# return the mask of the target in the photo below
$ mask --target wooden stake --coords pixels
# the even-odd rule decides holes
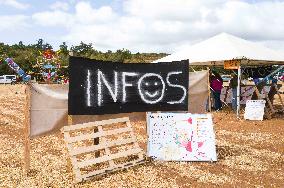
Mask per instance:
[[[265,114],[267,118],[267,119],[271,119],[272,117],[272,113],[270,112],[269,111],[267,107],[265,107],[264,110],[265,110]],[[255,92],[257,96],[258,99],[262,99],[261,96],[261,95],[256,85],[255,88]]]
[[[284,111],[284,105],[281,95],[279,91],[276,83],[273,84],[277,92],[277,94],[281,103],[282,111],[283,113]]]
[[[263,91],[263,92],[268,103],[268,105],[273,115],[275,112],[275,111],[273,107],[273,105],[271,101],[268,96],[268,95],[265,90],[264,88]],[[271,85],[271,87],[272,87],[272,86]]]
[[[30,137],[29,139],[30,131],[30,120],[31,96],[31,85],[29,84],[27,84],[25,89],[26,97],[25,111],[24,134],[24,166],[25,174],[27,175],[30,169]]]

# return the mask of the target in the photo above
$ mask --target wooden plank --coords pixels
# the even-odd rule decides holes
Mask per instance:
[[[119,118],[115,119],[105,120],[93,122],[86,123],[73,125],[69,126],[65,126],[63,130],[66,131],[80,130],[81,129],[91,128],[95,126],[99,126],[108,125],[116,123],[120,123],[124,122],[129,121],[129,118],[127,117],[122,117],[124,118]]]
[[[271,102],[269,98],[267,93],[266,92],[264,88],[263,91],[265,95],[265,97],[268,103],[270,109],[273,115],[275,112],[275,111]]]
[[[257,87],[255,85],[255,91],[258,98],[258,99],[262,99],[261,96],[261,95]]]
[[[83,134],[78,136],[70,137],[67,139],[65,140],[69,143],[73,143],[79,141],[95,138],[99,137],[112,135],[114,134],[118,134],[131,131],[131,128],[127,127],[123,128],[117,129],[106,131],[100,132],[88,134]]]
[[[80,148],[73,149],[70,151],[70,155],[76,155],[80,154],[87,153],[95,151],[106,148],[107,147],[111,147],[121,145],[127,144],[135,142],[135,139],[131,138],[127,138],[129,139],[119,139],[112,141],[107,142],[103,144],[101,142],[99,145],[95,145],[83,147],[78,147]]]
[[[30,118],[31,100],[31,85],[29,84],[27,84],[25,90],[26,96],[25,113],[24,131],[24,163],[25,175],[26,173],[26,176],[30,169],[30,133]]]
[[[46,112],[50,111],[54,111],[55,109],[51,109],[53,108],[49,109],[31,109],[31,111],[48,111]],[[65,111],[69,109],[65,108],[67,109],[62,109],[56,108],[56,112],[57,111]]]
[[[265,114],[267,118],[267,119],[271,119],[272,118],[271,114],[265,106],[264,111],[265,109]],[[258,98],[259,99],[261,99],[261,96],[259,91],[257,87],[255,85],[255,91]]]
[[[105,147],[105,151],[107,156],[110,156],[111,154],[110,149],[107,147]],[[106,138],[105,137],[101,137],[101,139],[102,145],[106,145]],[[115,165],[113,160],[109,160],[108,163],[109,161],[109,166],[111,167],[115,167],[113,166]],[[98,130],[99,132],[103,132],[102,126],[98,126]]]
[[[130,133],[132,138],[135,140],[134,144],[135,148],[139,148],[139,145],[136,138],[132,127],[130,121],[127,121],[126,123],[128,127],[132,129],[131,133]],[[137,156],[139,156],[139,159],[143,159],[143,154],[141,153]]]
[[[71,162],[73,167],[73,172],[75,175],[76,182],[77,181],[81,181],[82,179],[78,177],[81,177],[81,173],[79,167],[78,169],[78,165],[77,160],[75,156],[72,156],[70,155]],[[66,141],[70,136],[68,132],[64,132],[64,137]],[[67,143],[66,143],[69,154],[72,149],[71,145]]]
[[[81,176],[83,180],[84,179],[89,179],[93,177],[91,176],[101,175],[105,174],[109,172],[113,172],[119,170],[127,168],[132,167],[139,164],[144,163],[144,162],[145,161],[137,159],[139,160],[135,160],[128,162],[116,165],[114,168],[109,167],[101,170],[99,170],[92,172],[89,173]]]
[[[66,140],[70,138],[70,136],[69,132],[63,132],[64,136],[64,138],[67,148],[68,152],[71,162],[72,166],[72,170],[75,176],[75,181],[78,182],[82,181],[80,169],[77,166],[77,161],[76,157],[70,155],[70,151],[72,150],[72,145],[68,143],[67,142]],[[68,115],[68,126],[72,125],[73,122],[72,115]]]
[[[98,158],[87,160],[82,162],[78,162],[78,164],[77,164],[79,168],[81,168],[92,165],[98,163],[100,163],[115,159],[123,157],[128,157],[126,156],[137,154],[143,150],[139,148],[134,148],[136,149],[132,149],[125,151],[119,152],[114,154],[108,155],[103,156]]]

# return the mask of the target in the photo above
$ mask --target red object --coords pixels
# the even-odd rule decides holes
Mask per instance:
[[[68,83],[68,79],[64,79],[64,83]]]
[[[198,142],[198,148],[202,147],[203,143],[204,142]]]
[[[54,54],[54,52],[48,49],[49,50],[44,51],[43,56],[47,59],[52,59]]]
[[[191,124],[192,124],[192,120],[191,116],[188,120],[188,123]]]
[[[186,149],[187,151],[192,152],[192,144],[190,140],[187,144]]]

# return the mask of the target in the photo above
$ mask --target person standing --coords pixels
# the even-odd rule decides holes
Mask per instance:
[[[223,80],[219,74],[217,72],[213,71],[212,70],[212,75],[210,81],[210,85],[213,91],[212,91],[214,99],[214,107],[216,111],[221,110],[222,106],[221,99],[220,100],[221,92],[221,91],[223,87]]]
[[[232,108],[235,112],[237,109],[237,93],[238,79],[237,75],[234,73],[231,74],[232,78],[229,83],[229,87],[231,88],[232,92]]]

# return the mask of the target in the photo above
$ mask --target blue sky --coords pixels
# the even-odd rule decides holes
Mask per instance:
[[[173,52],[222,32],[226,32],[243,38],[257,42],[280,51],[284,51],[284,1],[271,1],[251,0],[247,1],[221,0],[113,0],[83,0],[67,0],[63,1],[55,0],[47,0],[43,1],[35,0],[0,0],[0,42],[12,44],[22,41],[26,44],[35,43],[40,38],[51,44],[56,48],[63,42],[67,42],[69,46],[78,44],[82,41],[88,43],[93,43],[96,49],[104,51],[109,49],[114,50],[121,48],[127,48],[134,52]]]

